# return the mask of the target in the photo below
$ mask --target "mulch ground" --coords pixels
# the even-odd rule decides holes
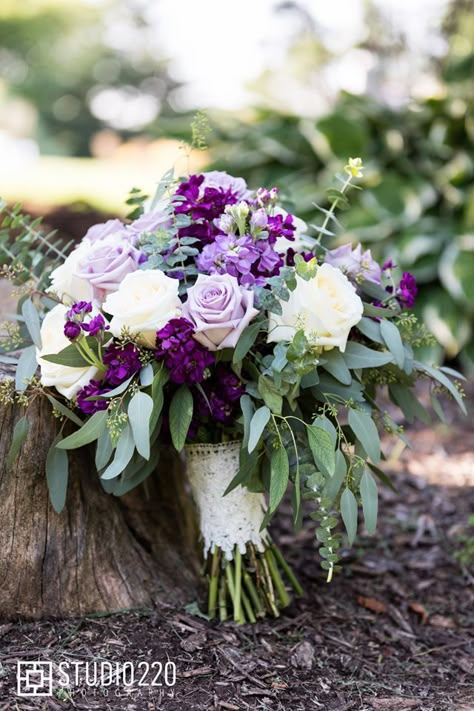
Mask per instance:
[[[359,538],[354,549],[345,551],[344,571],[328,586],[320,569],[316,544],[311,529],[294,538],[289,515],[282,515],[272,530],[307,591],[304,598],[296,599],[277,621],[242,626],[211,624],[187,611],[174,608],[171,593],[168,607],[62,621],[0,623],[0,711],[16,709],[111,709],[184,711],[256,709],[274,711],[474,711],[474,560],[461,566],[456,557],[462,534],[474,536],[467,524],[468,515],[474,513],[474,435],[469,419],[459,417],[453,409],[449,414],[450,424],[412,429],[409,433],[416,452],[400,452],[393,442],[388,445],[389,461],[396,492],[383,488],[377,536]],[[60,663],[94,663],[107,672],[111,664],[134,662],[137,676],[144,676],[144,686],[122,684],[90,688],[82,680],[70,693],[56,685],[52,698],[16,696],[17,662],[32,660],[51,661],[54,679],[60,680]],[[173,679],[170,661],[176,665],[176,684]],[[472,387],[469,399],[474,402]]]
[[[467,524],[468,515],[474,512],[474,473],[473,434],[468,419],[456,417],[453,410],[450,425],[418,428],[409,432],[416,453],[406,451],[389,463],[397,492],[383,488],[378,532],[375,537],[360,537],[354,549],[345,551],[345,569],[329,586],[321,573],[313,533],[307,530],[294,539],[289,516],[281,515],[277,538],[305,588],[306,596],[297,600],[275,621],[243,626],[213,624],[182,609],[174,609],[171,594],[168,607],[64,621],[24,622],[0,624],[0,709],[110,709],[186,711],[208,709],[236,711],[241,709],[349,711],[474,711],[474,570],[460,564],[456,557],[462,534],[474,534]],[[113,685],[94,689],[86,687],[83,680],[70,695],[58,686],[52,698],[21,698],[16,695],[17,661],[37,659],[53,663],[53,677],[58,680],[60,662],[142,662],[136,673],[163,686]],[[173,678],[169,660],[176,664],[176,684]],[[397,456],[393,441],[386,450]]]

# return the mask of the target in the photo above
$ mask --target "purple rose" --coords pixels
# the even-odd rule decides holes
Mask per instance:
[[[130,234],[133,241],[137,239],[144,233],[154,233],[159,229],[168,229],[172,226],[172,221],[169,215],[160,209],[157,209],[143,214],[133,222],[127,226],[127,230]]]
[[[99,241],[112,234],[120,233],[124,233],[126,229],[124,224],[119,219],[111,219],[103,223],[99,223],[90,227],[85,236],[85,238],[93,242]]]
[[[382,271],[378,263],[372,258],[371,251],[367,249],[363,254],[360,243],[353,251],[351,244],[347,244],[338,248],[328,251],[324,261],[334,267],[338,268],[347,276],[354,281],[363,280],[371,281],[377,284],[381,284]]]
[[[227,274],[206,276],[201,274],[193,287],[188,290],[188,298],[183,307],[183,315],[194,325],[195,331],[194,338],[208,349],[212,351],[235,346],[243,330],[259,312],[253,307],[254,297],[253,292],[240,287],[236,278]]]
[[[120,235],[112,234],[92,244],[89,250],[85,252],[77,267],[76,276],[89,282],[93,289],[95,299],[102,302],[109,293],[117,291],[121,283],[126,275],[137,270],[139,266],[146,258],[129,240]]]

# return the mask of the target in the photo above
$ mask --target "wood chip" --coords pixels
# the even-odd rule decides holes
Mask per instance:
[[[387,608],[385,603],[381,601],[371,597],[357,596],[357,600],[358,604],[370,610],[379,614],[385,613]]]
[[[422,624],[426,623],[426,622],[428,618],[428,613],[425,607],[419,603],[413,601],[409,601],[411,602],[408,602],[408,606],[411,610],[419,615],[420,615]]]
[[[437,614],[430,616],[429,623],[431,626],[438,627],[448,629],[455,629],[457,626],[453,619],[439,614]]]

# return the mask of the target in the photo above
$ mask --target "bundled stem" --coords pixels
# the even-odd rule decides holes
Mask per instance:
[[[235,546],[232,560],[227,560],[218,546],[214,547],[206,563],[209,573],[208,612],[209,619],[214,619],[218,613],[220,621],[225,621],[231,617],[237,624],[254,623],[268,614],[278,618],[281,609],[288,606],[291,600],[284,578],[288,581],[289,585],[297,595],[303,595],[303,589],[276,544],[269,542],[263,551],[258,551],[252,543],[248,543],[246,551],[243,555],[238,546]]]

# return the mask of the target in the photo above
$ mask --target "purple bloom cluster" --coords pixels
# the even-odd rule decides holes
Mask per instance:
[[[166,326],[157,332],[157,346],[155,355],[158,360],[163,360],[170,376],[170,380],[175,383],[192,385],[203,381],[205,377],[205,372],[208,367],[214,364],[215,360],[214,355],[196,341],[193,337],[195,331],[192,323],[184,318],[176,318],[170,320]]]
[[[204,383],[203,388],[206,398],[200,392],[196,393],[196,411],[199,419],[207,420],[209,418],[223,424],[230,424],[233,420],[236,406],[244,392],[244,386],[236,374],[221,363],[218,364],[212,377]]]
[[[98,411],[107,409],[109,404],[109,400],[89,400],[88,398],[106,393],[118,386],[141,369],[142,364],[139,358],[140,351],[133,343],[129,343],[124,346],[113,344],[109,345],[103,356],[104,365],[108,366],[103,381],[92,380],[77,393],[77,406],[86,414],[93,414]]]
[[[400,304],[404,308],[410,309],[414,306],[418,289],[415,277],[410,272],[404,272],[396,292],[396,296]]]
[[[111,390],[112,388],[106,386],[105,382],[92,379],[89,383],[78,391],[76,400],[78,408],[87,415],[91,415],[98,411],[108,409],[109,401],[104,399],[90,400],[88,398],[101,395]]]
[[[113,387],[112,388],[116,387],[140,370],[142,366],[140,359],[140,351],[133,343],[129,343],[123,346],[112,344],[108,347],[103,357],[104,364],[108,366],[105,376],[105,382]]]
[[[79,337],[82,331],[86,332],[89,336],[100,336],[106,330],[110,328],[101,314],[94,315],[88,322],[84,321],[85,316],[93,311],[92,302],[81,301],[73,304],[71,308],[66,313],[67,320],[64,327],[64,333],[67,338],[72,341]]]
[[[235,204],[240,196],[232,190],[232,185],[226,188],[220,187],[202,187],[205,180],[205,175],[191,175],[188,181],[181,183],[176,190],[176,195],[181,196],[185,199],[177,204],[174,210],[176,214],[188,214],[194,223],[189,226],[182,228],[179,232],[179,236],[190,236],[198,238],[202,244],[207,244],[213,241],[216,235],[220,233],[219,228],[214,224],[214,220],[224,214],[225,206]]]

